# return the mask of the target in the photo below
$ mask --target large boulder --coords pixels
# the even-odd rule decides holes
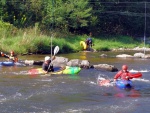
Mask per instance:
[[[139,58],[141,58],[145,56],[145,54],[140,52],[141,53],[136,53],[132,56]]]
[[[106,64],[97,64],[99,65],[94,65],[92,66],[96,69],[101,69],[113,72],[119,71],[118,70],[115,66]]]
[[[70,60],[68,63],[67,61],[67,66],[80,66],[81,64],[81,60],[77,59],[74,59]]]
[[[67,62],[68,62],[68,58],[62,57],[56,57],[52,62],[53,66],[63,66],[61,67],[66,66]]]
[[[67,61],[67,66],[77,66],[83,68],[89,68],[90,66],[90,64],[88,60],[81,60],[77,59],[74,59],[70,60],[68,63]]]
[[[80,64],[78,65],[82,68],[89,68],[90,66],[90,62],[87,60],[81,60]]]

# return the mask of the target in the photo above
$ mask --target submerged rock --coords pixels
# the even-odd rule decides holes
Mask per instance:
[[[149,59],[150,58],[150,54],[147,54],[142,57],[142,58]]]
[[[132,55],[124,54],[119,54],[121,55],[116,55],[116,57],[125,58],[132,58],[133,56]]]
[[[100,57],[107,57],[107,55],[105,54],[101,54]]]

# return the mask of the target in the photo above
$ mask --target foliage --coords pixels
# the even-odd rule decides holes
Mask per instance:
[[[17,29],[11,24],[6,22],[0,21],[0,40],[2,38],[6,38],[11,36],[12,35],[13,36],[14,35],[14,31]]]
[[[76,29],[81,28],[87,26],[90,21],[91,12],[92,8],[90,6],[89,8],[88,0],[65,0],[67,1],[62,0],[58,0],[54,2],[53,2],[54,0],[50,1],[47,1],[46,12],[46,14],[42,21],[42,23],[50,29],[56,28],[61,30],[68,31],[70,29]]]
[[[20,29],[27,28],[33,28],[38,22],[38,30],[39,30],[46,35],[53,35],[57,34],[61,35],[66,35],[70,34],[70,32],[76,35],[79,34],[89,34],[89,32],[92,32],[94,36],[98,36],[106,34],[109,35],[125,35],[129,36],[140,37],[144,35],[148,36],[150,35],[150,31],[148,26],[150,25],[149,17],[150,7],[149,9],[150,3],[148,0],[140,0],[142,1],[136,0],[124,0],[126,1],[120,0],[79,0],[0,0],[0,11],[1,21],[7,22],[11,24]]]
[[[0,3],[0,16],[1,22],[3,17],[4,16],[2,16],[4,12],[3,10],[3,6],[6,4],[6,0],[1,0]]]
[[[51,37],[40,34],[40,33],[38,30],[35,34],[35,28],[31,29],[27,28],[29,29],[24,29],[17,32],[19,33],[15,36],[7,38],[2,38],[0,41],[0,50],[5,52],[9,52],[10,50],[14,50],[16,54],[17,52],[18,54],[31,53],[43,53],[41,54],[47,53],[51,53],[51,45],[53,49],[57,44],[60,48],[59,54],[60,53],[64,53],[77,52],[82,50],[82,48],[79,44],[80,41],[84,41],[88,36],[87,35],[77,36],[63,37],[59,38],[55,37]],[[139,47],[143,47],[143,43],[133,40],[133,38],[131,37],[119,36],[115,36],[117,37],[102,37],[94,38],[93,36],[94,44],[93,48],[99,51],[108,51],[113,49],[122,48],[133,48],[139,46]],[[52,41],[52,46],[51,43],[51,39]],[[147,45],[146,45],[147,47],[149,46]]]
[[[19,28],[23,28],[28,27],[33,25],[37,22],[39,22],[42,16],[43,10],[42,11],[43,5],[43,4],[42,0],[25,0],[27,1],[21,0],[12,0],[10,1],[6,1],[6,4],[3,9],[5,13],[3,15],[3,19],[4,21],[12,23],[13,25]]]

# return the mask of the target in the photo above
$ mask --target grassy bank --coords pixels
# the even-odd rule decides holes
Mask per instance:
[[[86,35],[78,36],[72,35],[68,35],[68,37],[61,35],[53,37],[48,36],[44,35],[41,33],[35,28],[34,29],[22,30],[17,30],[16,34],[14,36],[13,34],[11,35],[3,34],[0,40],[0,51],[7,52],[11,51],[9,50],[14,50],[17,54],[32,53],[50,53],[51,49],[51,37],[52,39],[52,43],[53,49],[57,44],[60,48],[60,53],[66,53],[77,52],[82,50],[82,48],[79,43],[80,41],[84,41],[88,36]],[[144,45],[143,43],[135,40],[134,41],[132,37],[123,36],[107,37],[102,36],[104,37],[93,37],[94,44],[93,48],[99,51],[106,51],[114,49],[123,48],[133,48],[139,46],[139,47],[143,47]],[[148,45],[147,46],[148,48]]]

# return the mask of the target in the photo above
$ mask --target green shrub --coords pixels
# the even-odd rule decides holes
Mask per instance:
[[[11,24],[6,22],[0,21],[0,38],[6,38],[12,36],[14,33],[15,35],[15,32],[16,28]]]

